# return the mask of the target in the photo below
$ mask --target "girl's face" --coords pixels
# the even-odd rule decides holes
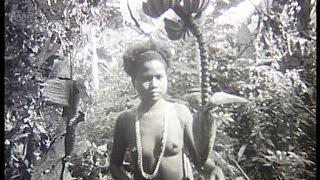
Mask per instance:
[[[138,69],[135,77],[133,81],[133,84],[140,96],[142,102],[145,103],[155,104],[158,100],[162,99],[164,95],[167,91],[167,78],[165,66],[161,60],[153,59],[155,60],[144,61]]]

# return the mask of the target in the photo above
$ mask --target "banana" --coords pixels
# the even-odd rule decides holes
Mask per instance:
[[[201,5],[202,7],[205,0],[199,0],[198,11],[201,7]]]
[[[165,10],[169,10],[167,9],[172,8],[180,2],[182,0],[162,0],[162,3]]]
[[[202,0],[202,2],[198,9],[198,12],[202,12],[208,5],[210,0]]]
[[[143,2],[142,7],[143,12],[147,15],[151,17],[155,17],[155,16],[154,12],[149,8],[151,8],[148,2]]]
[[[153,7],[154,11],[155,9],[155,15],[156,13],[159,18],[163,13],[164,12],[162,7],[162,3],[161,0],[150,0],[150,6]]]
[[[171,0],[171,8],[175,7],[178,3],[180,3],[181,0]]]
[[[188,14],[191,13],[192,13],[192,4],[191,6],[192,1],[191,3],[192,0],[183,0],[183,6],[186,11]]]
[[[192,37],[192,35],[190,31],[188,30],[187,29],[183,35],[183,40],[187,41],[191,38],[189,37]]]
[[[152,1],[150,0],[146,1],[148,2],[143,2],[142,6],[143,10],[143,12],[147,15],[151,17],[156,18],[160,16],[154,6]]]
[[[170,8],[172,8],[172,5],[178,0],[148,0],[147,2],[143,2],[142,6],[143,10],[144,13],[151,17],[156,18],[160,17],[160,16]]]
[[[163,10],[166,11],[170,8],[171,8],[171,4],[172,0],[162,0],[162,2]]]
[[[192,0],[192,4],[191,2],[192,6],[191,4],[192,8],[192,13],[197,13],[200,1],[201,0]]]
[[[198,13],[203,11],[208,5],[210,0],[183,0],[183,6],[187,13]]]

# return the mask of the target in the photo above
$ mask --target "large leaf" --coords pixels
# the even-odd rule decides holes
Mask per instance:
[[[214,94],[210,96],[208,101],[208,105],[218,105],[232,103],[246,103],[250,102],[246,99],[235,95],[233,95],[223,92],[215,92]]]
[[[39,85],[43,87],[42,94],[42,95],[45,100],[46,101],[65,106],[69,104],[69,96],[71,87],[73,83],[74,82],[70,80],[52,79],[48,79],[43,83]]]
[[[181,38],[186,32],[187,29],[181,20],[177,21],[178,22],[165,18],[164,19],[165,25],[165,29],[169,38],[172,40],[177,40]]]

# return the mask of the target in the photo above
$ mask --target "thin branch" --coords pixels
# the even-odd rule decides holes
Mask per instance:
[[[247,180],[251,180],[250,179],[248,176],[241,167],[237,161],[231,158],[229,158],[237,167],[245,177]]]
[[[134,21],[136,26],[140,29],[140,25],[136,19],[134,17],[131,9],[129,5],[129,0],[127,0],[127,5],[130,15],[130,16],[133,20]]]
[[[61,134],[53,138],[50,143],[48,148],[45,152],[40,155],[42,157],[46,155],[47,155],[48,151],[49,152],[53,146],[55,142],[58,142],[56,141],[62,139],[65,135],[65,133],[64,133],[62,134]]]
[[[308,108],[305,106],[303,106],[299,104],[295,104],[296,106],[303,109],[307,111],[315,118],[316,118],[316,115],[313,113],[315,112],[313,112]],[[291,107],[293,108],[292,105]]]
[[[248,49],[255,39],[256,38],[253,38],[249,41],[251,42],[248,42],[244,48],[237,54],[236,59],[237,59],[242,55],[243,55],[244,52]]]
[[[137,20],[133,15],[132,11],[129,5],[129,0],[127,0],[127,5],[130,15],[130,16],[134,22],[136,27],[144,34],[149,35],[149,34],[144,31],[141,27]]]
[[[15,179],[21,176],[21,174],[17,174],[13,176],[12,175],[11,179]]]

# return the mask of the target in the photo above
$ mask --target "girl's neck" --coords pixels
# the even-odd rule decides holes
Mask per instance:
[[[138,111],[140,111],[140,113],[144,114],[148,112],[154,111],[156,109],[161,109],[162,106],[161,105],[166,101],[163,99],[162,99],[158,100],[159,101],[153,103],[149,103],[141,102],[138,107]]]

